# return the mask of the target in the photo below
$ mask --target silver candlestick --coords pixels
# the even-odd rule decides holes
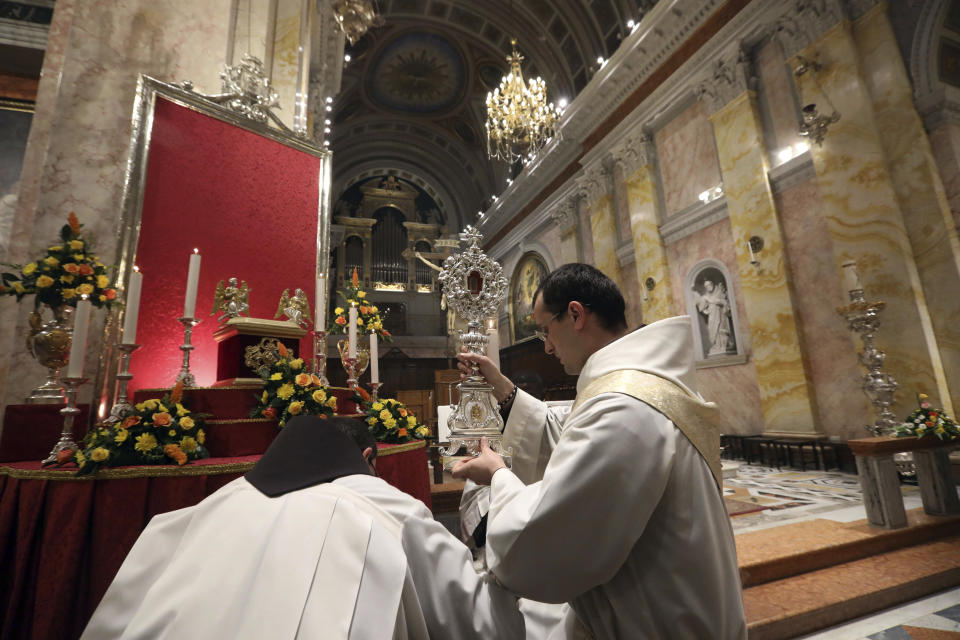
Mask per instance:
[[[371,382],[367,384],[371,387],[371,397],[373,402],[376,402],[378,399],[379,388],[382,386],[382,382]]]
[[[460,237],[470,245],[460,255],[448,257],[438,278],[449,307],[459,316],[467,321],[468,331],[460,334],[461,342],[471,353],[485,355],[488,339],[485,330],[481,331],[486,319],[496,313],[506,294],[508,283],[499,264],[490,258],[479,247],[480,235],[473,226],[468,226]],[[476,364],[463,382],[459,383],[460,401],[454,408],[448,422],[450,429],[450,446],[440,451],[444,455],[454,455],[463,445],[470,455],[479,455],[481,438],[486,436],[492,449],[502,455],[511,453],[502,449],[502,433],[504,425],[491,386],[480,373]]]
[[[174,384],[183,381],[184,387],[195,387],[196,383],[195,378],[189,368],[190,353],[195,347],[191,344],[192,332],[193,328],[201,321],[191,317],[181,317],[177,319],[184,327],[184,343],[180,346],[183,356],[182,366]]]
[[[129,371],[129,365],[132,352],[139,348],[142,345],[134,344],[126,344],[120,343],[117,348],[122,352],[120,363],[120,371],[117,375],[118,385],[117,401],[112,408],[110,414],[103,422],[106,424],[113,424],[122,421],[125,416],[133,410],[132,404],[128,401],[127,392],[128,381],[133,378],[133,374]]]
[[[898,383],[890,374],[880,371],[886,356],[884,352],[876,348],[873,342],[874,336],[880,325],[879,313],[886,307],[883,301],[866,302],[862,288],[849,291],[850,304],[838,308],[837,312],[847,320],[849,329],[860,335],[864,350],[859,355],[859,361],[868,369],[862,380],[862,388],[879,413],[874,425],[866,425],[865,429],[875,436],[890,435],[900,423],[890,409]]]
[[[329,382],[326,375],[327,360],[326,362],[327,332],[323,330],[314,331],[314,346],[313,350],[314,354],[313,373],[319,377],[323,386],[329,386]]]
[[[352,390],[356,390],[358,384],[357,365],[358,361],[357,357],[345,356],[347,357],[343,357],[343,362],[348,374],[348,381],[347,379],[348,388]]]
[[[42,461],[43,466],[56,463],[58,455],[63,450],[71,450],[76,451],[79,447],[73,439],[72,434],[74,419],[80,412],[77,406],[78,387],[88,381],[84,377],[66,377],[61,379],[66,385],[66,406],[59,411],[64,417],[63,426],[60,438],[51,451],[47,458]]]

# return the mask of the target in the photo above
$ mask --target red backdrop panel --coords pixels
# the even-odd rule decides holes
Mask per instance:
[[[321,159],[158,97],[155,108],[136,261],[144,275],[137,336],[142,348],[133,354],[131,389],[171,386],[182,364],[183,327],[177,320],[183,312],[189,257],[195,247],[202,256],[195,317],[203,321],[193,329],[191,367],[200,387],[215,383],[217,346],[212,336],[217,327],[216,316],[210,316],[217,282],[233,276],[250,284],[250,316],[272,319],[283,289],[299,287],[313,298]],[[310,353],[306,337],[301,343],[301,353]]]

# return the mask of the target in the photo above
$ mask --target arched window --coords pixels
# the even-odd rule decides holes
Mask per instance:
[[[420,260],[418,258],[415,263],[415,281],[418,286],[427,285],[431,285],[433,277],[434,271]],[[424,240],[420,240],[415,245],[415,250],[421,254],[428,253],[432,251],[430,244]]]
[[[381,283],[389,285],[399,283],[404,285],[407,281],[407,264],[401,253],[407,248],[407,229],[403,226],[404,215],[392,207],[385,207],[376,211],[373,216],[377,220],[372,229],[372,279],[374,283]]]

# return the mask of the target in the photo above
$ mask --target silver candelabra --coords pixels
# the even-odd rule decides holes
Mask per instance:
[[[191,344],[192,330],[200,321],[192,317],[181,317],[177,319],[184,327],[184,343],[179,347],[183,354],[183,359],[181,369],[175,381],[175,384],[183,381],[184,387],[196,387],[195,377],[191,372],[189,367],[190,353],[195,347]]]
[[[313,373],[317,375],[324,386],[329,386],[329,382],[326,373],[327,362],[326,358],[327,338],[327,332],[324,330],[318,330],[314,332],[314,354]]]
[[[472,353],[484,355],[489,338],[483,329],[486,319],[496,313],[506,294],[508,283],[499,264],[487,256],[478,246],[482,236],[472,226],[468,226],[460,237],[469,245],[460,255],[448,257],[438,278],[449,306],[460,317],[467,321],[468,332],[460,334],[461,343]],[[447,449],[441,449],[442,455],[453,455],[463,446],[472,456],[480,453],[480,439],[486,436],[492,449],[502,455],[511,453],[502,449],[503,422],[491,387],[480,373],[475,364],[470,374],[458,386],[461,401],[453,407],[450,419],[450,441]]]
[[[867,370],[862,380],[862,388],[879,413],[875,424],[864,426],[873,436],[890,435],[899,423],[890,409],[898,383],[890,374],[880,371],[886,356],[884,352],[876,348],[873,339],[880,325],[879,313],[886,307],[883,301],[866,302],[862,288],[849,291],[850,303],[836,310],[847,320],[849,329],[860,335],[864,347],[858,358]]]
[[[57,462],[58,454],[64,450],[76,451],[79,447],[73,439],[72,433],[75,417],[81,413],[77,406],[78,387],[88,380],[84,377],[66,377],[62,379],[66,386],[66,406],[59,411],[63,416],[63,425],[61,435],[58,441],[54,446],[47,458],[42,461],[43,465],[53,464]]]
[[[120,363],[120,370],[116,377],[118,381],[118,392],[116,402],[112,408],[110,414],[104,421],[105,424],[113,424],[121,421],[129,413],[133,410],[133,406],[129,401],[127,395],[127,388],[129,380],[134,377],[129,368],[131,353],[142,346],[138,344],[126,344],[120,343],[117,348],[122,352]]]

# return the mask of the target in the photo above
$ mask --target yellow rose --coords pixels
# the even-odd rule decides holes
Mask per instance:
[[[344,309],[341,307],[337,307],[333,310],[336,315],[340,315],[344,313]]]
[[[157,439],[151,434],[145,433],[137,436],[134,448],[143,452],[149,452],[157,447]]]
[[[261,402],[265,403],[269,400],[269,396],[268,391],[264,390],[261,397]]]
[[[367,423],[371,426],[373,426],[376,424],[377,420],[377,418],[375,417],[371,417],[367,419]]]
[[[319,390],[314,391],[312,395],[313,400],[319,403],[323,404],[327,400],[327,396],[326,392],[322,389],[317,389]]]
[[[357,320],[357,324],[362,326],[363,324],[363,319],[358,317]]]
[[[145,408],[151,410],[151,411],[157,409],[159,402],[155,399],[150,399],[142,403]]]
[[[188,416],[180,418],[179,424],[182,429],[188,430],[192,429],[195,425],[194,420]]]
[[[408,426],[412,427],[416,426],[416,417],[412,415],[409,415],[406,420],[408,425]]]
[[[180,440],[179,446],[182,450],[187,453],[191,453],[197,449],[198,445],[197,441],[193,438],[188,436]]]
[[[205,433],[203,429],[199,429],[197,435],[197,441],[202,445],[205,441]]]
[[[371,313],[375,314],[378,313],[378,307],[376,306],[372,306],[371,309]]]
[[[395,427],[397,423],[397,421],[391,417],[385,420],[384,421],[385,426],[389,429],[391,429]]]
[[[20,282],[13,282],[11,285],[15,292],[22,294],[26,291]]]
[[[382,409],[384,410],[380,411],[379,416],[381,420],[386,420],[392,417],[390,412],[386,409]]]
[[[127,429],[123,428],[119,428],[113,440],[118,444],[124,442],[127,438],[129,433]]]
[[[36,262],[31,262],[24,266],[22,270],[22,275],[29,275],[35,272],[38,266]]]
[[[156,409],[161,412],[167,412],[168,410],[160,401],[156,401],[157,405]]]
[[[68,242],[70,250],[79,251],[83,249],[84,245],[83,241],[79,240],[71,240]]]
[[[277,396],[282,399],[285,400],[289,399],[294,393],[294,388],[292,384],[286,383],[280,387],[277,391]]]
[[[378,411],[379,411],[383,408],[383,404],[380,402],[375,402],[372,406],[373,410]]]
[[[82,295],[90,295],[94,290],[94,286],[88,283],[84,283],[77,287],[77,292]]]
[[[358,291],[357,293],[357,297],[363,299],[361,298],[365,298],[366,293],[362,291]]]
[[[283,374],[280,372],[276,372],[270,376],[270,380],[275,381],[280,380],[283,378]]]
[[[187,415],[191,412],[178,402],[176,405],[177,413],[178,417],[182,417]]]
[[[421,438],[426,436],[428,434],[428,430],[425,426],[421,426],[415,430],[416,435]]]
[[[296,401],[291,403],[288,407],[288,412],[292,415],[299,415],[302,411],[304,403],[300,401]]]
[[[298,358],[290,361],[289,365],[292,370],[299,370],[303,364],[303,360],[300,358]]]
[[[98,275],[97,278],[97,286],[102,289],[107,287],[109,284],[109,278],[104,275]]]
[[[326,404],[327,406],[335,411],[337,407],[337,398],[334,396],[330,396],[327,400]]]
[[[59,261],[56,257],[50,256],[49,256],[43,260],[44,263],[49,266],[57,266],[61,263]]]
[[[76,253],[78,254],[73,254],[73,257],[77,262],[81,262],[85,260],[85,256],[81,253]]]
[[[295,382],[298,386],[305,387],[310,386],[312,382],[310,375],[305,373],[300,373],[295,378]]]
[[[62,275],[64,276],[60,276],[59,280],[63,283],[65,284],[69,284],[73,282],[75,278],[71,275]]]
[[[61,289],[61,297],[65,299],[70,299],[75,298],[77,294],[76,290],[71,288]]]
[[[177,436],[176,435],[176,430],[172,429],[168,431],[168,435],[171,437]]]
[[[105,302],[107,298],[106,297],[105,295],[99,295],[99,301],[101,302]]]
[[[45,275],[41,275],[43,276],[38,277],[36,283],[37,287],[41,288],[45,288],[49,287],[54,284],[54,280],[50,277]]]
[[[97,447],[91,451],[90,456],[91,460],[98,462],[102,462],[106,460],[109,456],[109,451],[105,448],[101,447]]]

